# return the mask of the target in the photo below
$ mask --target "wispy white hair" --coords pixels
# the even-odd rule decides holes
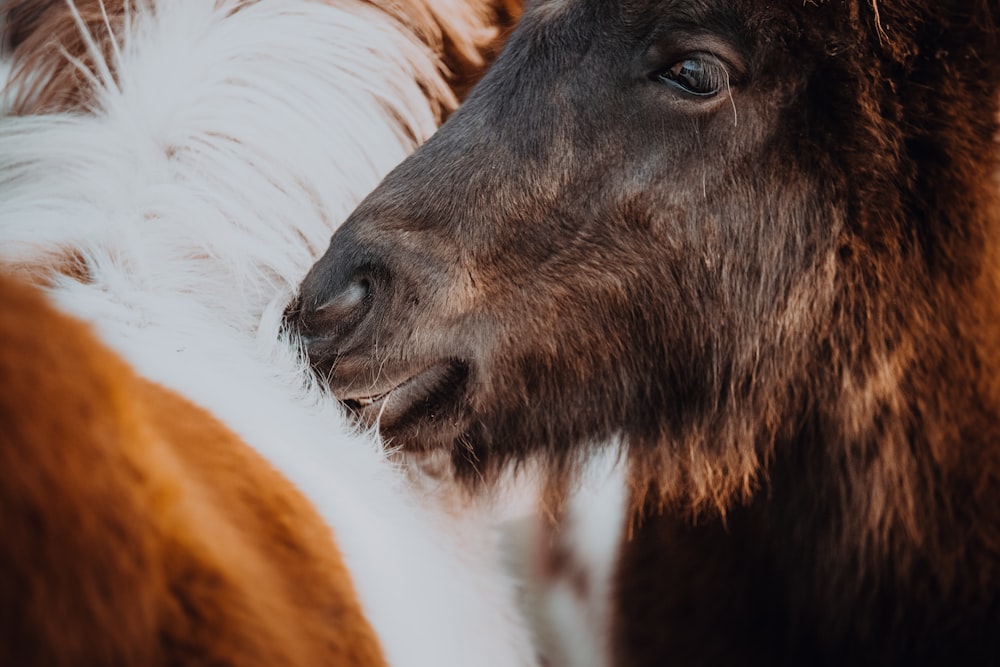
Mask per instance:
[[[133,6],[108,58],[93,50],[97,66],[85,68],[96,87],[84,110],[56,114],[0,117],[0,260],[21,270],[41,270],[72,258],[83,275],[47,277],[54,300],[64,309],[87,320],[142,373],[208,408],[286,474],[314,503],[332,527],[368,616],[392,665],[514,665],[531,663],[532,655],[516,615],[509,583],[500,575],[490,534],[418,503],[373,436],[353,432],[335,402],[311,384],[294,343],[280,335],[281,310],[339,222],[383,175],[436,128],[435,105],[451,96],[433,54],[398,23],[361,1],[262,0],[253,3],[164,0]]]

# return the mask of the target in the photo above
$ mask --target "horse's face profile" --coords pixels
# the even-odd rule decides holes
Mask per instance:
[[[449,447],[457,464],[489,476],[496,462],[541,451],[565,463],[579,445],[621,437],[637,451],[651,451],[663,482],[713,496],[746,487],[775,442],[797,425],[831,366],[853,316],[843,309],[865,307],[844,294],[874,275],[893,285],[893,265],[869,271],[868,250],[893,253],[901,236],[899,183],[907,178],[900,156],[900,64],[907,56],[903,38],[920,31],[899,18],[891,38],[881,28],[901,3],[760,2],[720,0],[550,0],[532,5],[491,71],[438,133],[399,167],[352,214],[302,285],[295,315],[314,366],[341,399],[398,445],[412,448]]]

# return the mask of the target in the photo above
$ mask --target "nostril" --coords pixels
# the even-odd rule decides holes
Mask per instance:
[[[338,289],[323,301],[305,293],[300,299],[299,314],[296,321],[296,329],[313,363],[323,363],[341,354],[371,309],[377,287],[368,273],[362,270],[341,283]],[[312,307],[306,306],[310,301],[319,304]]]
[[[337,294],[317,308],[317,313],[321,315],[322,319],[333,323],[348,324],[366,311],[371,291],[371,282],[366,276],[357,276],[343,289]]]
[[[348,220],[334,236],[326,253],[314,264],[301,283],[294,324],[298,334],[304,338],[310,356],[313,360],[335,358],[350,348],[354,339],[363,340],[366,319],[387,296],[390,279],[388,268],[379,258],[374,248],[358,241]]]

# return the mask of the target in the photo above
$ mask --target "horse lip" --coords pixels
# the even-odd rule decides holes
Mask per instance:
[[[370,361],[358,355],[349,355],[345,358],[337,359],[336,372],[328,377],[334,396],[343,403],[370,403],[381,400],[390,394],[413,380],[436,364],[413,364],[387,372],[383,367],[378,373],[382,379],[363,383],[358,381],[359,378],[370,375]]]
[[[336,398],[343,403],[356,403],[363,407],[382,401],[389,395],[413,379],[417,376],[412,376],[404,381],[379,390],[369,390],[365,393],[345,393],[335,394]]]
[[[349,409],[360,422],[367,426],[377,426],[383,433],[390,431],[404,420],[419,417],[419,410],[422,405],[428,408],[443,397],[455,393],[456,385],[465,377],[467,365],[463,362],[449,359],[428,365],[401,381],[388,383],[367,389],[362,394],[359,390],[335,392],[337,399]]]

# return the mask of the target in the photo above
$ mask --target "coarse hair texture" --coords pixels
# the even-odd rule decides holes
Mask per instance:
[[[487,486],[511,463],[542,459],[556,477],[571,477],[599,446],[618,441],[627,455],[634,528],[619,560],[617,628],[622,664],[696,663],[851,664],[1000,660],[996,626],[1000,597],[1000,205],[999,190],[1000,8],[985,0],[861,0],[763,3],[750,0],[653,0],[633,3],[543,2],[529,9],[491,70],[458,111],[355,210],[302,284],[293,314],[318,372],[354,412],[412,451],[444,450],[471,489]],[[366,280],[365,300],[348,299],[360,275]]]

